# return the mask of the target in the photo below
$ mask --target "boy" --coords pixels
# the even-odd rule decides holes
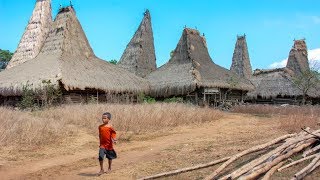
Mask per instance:
[[[102,120],[103,124],[99,126],[99,135],[100,143],[99,156],[100,170],[99,175],[101,175],[104,173],[105,173],[103,166],[104,155],[108,160],[108,171],[111,171],[112,159],[118,158],[117,157],[117,155],[113,148],[113,143],[117,144],[115,143],[117,142],[116,137],[116,133],[115,131],[109,122],[111,119],[111,114],[108,112],[107,112],[102,115]]]

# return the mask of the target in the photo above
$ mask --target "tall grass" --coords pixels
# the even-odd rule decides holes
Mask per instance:
[[[189,105],[172,103],[168,104],[162,104],[158,103],[156,104],[122,105],[116,104],[100,104],[78,105],[66,105],[59,107],[33,112],[26,112],[0,107],[0,146],[6,146],[14,144],[21,146],[45,145],[55,143],[60,139],[71,134],[80,129],[85,131],[93,135],[97,135],[97,131],[98,127],[101,123],[101,115],[105,112],[109,111],[112,115],[111,122],[117,131],[136,133],[147,132],[151,132],[167,128],[190,124],[207,122],[216,120],[222,117],[222,112],[208,108],[202,108]]]
[[[279,128],[286,131],[290,133],[297,132],[301,131],[301,128],[307,127],[314,128],[320,128],[320,106],[285,106],[285,107],[269,105],[250,105],[248,106],[240,106],[234,107],[233,112],[240,113],[244,113],[248,114],[268,116],[279,119]]]

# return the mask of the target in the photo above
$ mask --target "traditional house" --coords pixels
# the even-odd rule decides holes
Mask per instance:
[[[137,75],[137,76],[144,77],[152,72],[156,70],[156,58],[155,53],[153,33],[152,29],[150,12],[148,10],[144,13],[144,17],[138,29],[129,43],[126,48],[118,64],[118,66],[123,68]]]
[[[34,10],[27,26],[18,46],[11,60],[6,68],[9,69],[25,62],[36,57],[39,53],[42,47],[51,27],[52,23],[52,19],[51,0],[37,0],[35,6]]]
[[[277,69],[263,70],[257,69],[250,80],[251,80],[255,87],[255,90],[248,93],[248,97],[255,102],[259,103],[282,104],[286,103],[291,104],[297,104],[301,103],[303,94],[303,90],[294,83],[294,79],[301,75],[304,72],[310,71],[308,60],[307,46],[306,45],[305,40],[295,40],[292,48],[289,54],[288,62],[286,67]],[[307,90],[307,95],[309,100],[316,100],[320,98],[320,94],[314,87]]]
[[[187,100],[191,101],[197,104],[203,103],[217,105],[222,102],[227,100],[242,101],[245,95],[249,90],[253,90],[253,85],[247,80],[242,78],[238,78],[237,75],[218,65],[213,62],[209,55],[205,38],[200,35],[199,31],[193,29],[185,28],[181,38],[168,63],[162,66],[158,69],[147,76],[151,86],[151,95],[158,98],[165,98],[175,96],[180,96]]]
[[[36,57],[21,64],[8,69],[0,73],[0,95],[3,103],[12,99],[16,100],[22,93],[23,87],[28,84],[34,89],[41,88],[44,80],[49,81],[63,92],[64,99],[68,101],[77,102],[86,101],[93,96],[100,101],[113,102],[134,101],[138,94],[144,92],[148,92],[149,86],[147,81],[125,70],[96,57],[91,48],[74,10],[73,7],[61,8],[52,26],[40,52]]]
[[[242,35],[244,36],[237,36],[237,40],[234,51],[233,55],[231,69],[230,67],[231,72],[232,72],[239,75],[239,76],[243,78],[250,79],[252,76],[252,69],[250,61],[246,39],[246,35]]]

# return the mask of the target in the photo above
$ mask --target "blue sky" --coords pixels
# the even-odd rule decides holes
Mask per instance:
[[[253,68],[270,68],[273,63],[286,59],[295,39],[306,38],[308,49],[316,51],[320,48],[320,0],[244,0],[240,1],[229,0],[109,0],[73,0],[77,15],[96,55],[101,58],[107,60],[115,59],[119,60],[125,48],[142,20],[144,11],[148,8],[151,13],[158,67],[169,60],[171,50],[175,49],[177,43],[181,35],[184,26],[197,29],[206,36],[209,52],[214,62],[229,69],[232,62],[232,57],[237,35],[246,34],[250,57]],[[0,0],[0,48],[14,51],[18,44],[34,8],[35,0]],[[59,4],[68,5],[70,0],[52,0],[53,18],[58,13]]]

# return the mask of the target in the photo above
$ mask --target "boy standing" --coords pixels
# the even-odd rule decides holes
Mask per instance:
[[[100,143],[99,156],[100,170],[99,175],[105,173],[103,165],[104,155],[108,160],[108,171],[111,171],[112,159],[118,158],[117,157],[117,155],[113,148],[113,143],[117,144],[115,143],[117,142],[116,137],[116,133],[115,131],[109,122],[111,119],[111,114],[108,112],[107,112],[102,115],[102,120],[103,124],[99,126],[99,135]]]

